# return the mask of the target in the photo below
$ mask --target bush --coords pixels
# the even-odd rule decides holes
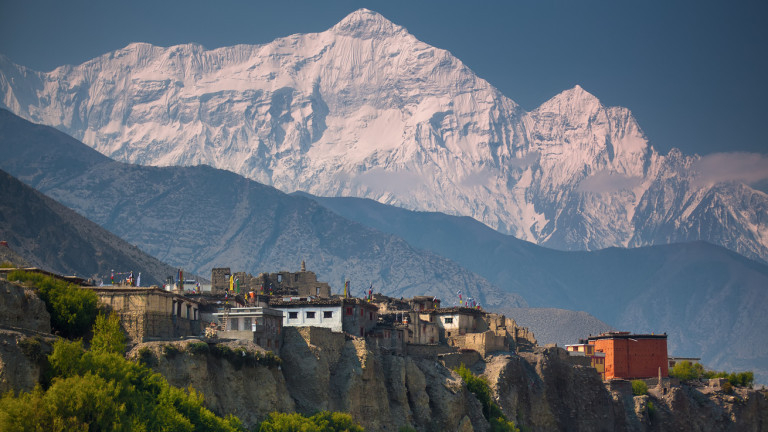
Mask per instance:
[[[631,382],[633,395],[638,396],[640,396],[648,394],[648,388],[645,382],[641,380],[632,380]]]
[[[354,422],[349,414],[344,413],[323,411],[310,417],[305,417],[297,413],[270,413],[269,418],[262,422],[257,430],[260,432],[291,432],[295,431],[310,432],[334,432],[338,431],[353,432],[364,432],[363,428]]]
[[[491,432],[520,432],[520,429],[516,427],[515,423],[507,420],[501,416],[497,418],[492,418],[490,421],[490,428]]]
[[[121,326],[119,317],[113,313],[108,316],[98,314],[94,327],[94,334],[91,343],[91,348],[93,351],[110,353],[123,354],[126,348],[126,338]]]
[[[722,387],[723,392],[727,394],[732,394],[733,392],[733,385],[729,382],[724,382],[726,383],[723,383],[721,389]]]
[[[76,338],[84,336],[92,326],[97,316],[97,310],[98,298],[95,293],[89,290],[80,288],[73,284],[37,273],[15,270],[8,274],[8,281],[16,281],[27,282],[36,287],[40,297],[45,303],[47,309],[51,316],[51,324],[53,331],[58,333],[67,338]]]
[[[195,342],[187,345],[187,351],[191,353],[192,354],[207,354],[209,351],[209,347],[207,343],[203,342]]]
[[[36,362],[43,358],[42,346],[41,342],[38,338],[32,337],[24,337],[17,342],[17,344],[26,357],[30,359],[31,361]]]
[[[263,353],[258,351],[251,351],[241,347],[233,349],[224,344],[216,344],[209,348],[211,354],[215,355],[216,357],[228,360],[238,371],[244,366],[252,367],[260,366],[273,367],[278,366],[283,362],[280,358],[272,352],[268,351]]]
[[[646,406],[646,410],[648,414],[651,418],[655,416],[656,412],[656,408],[652,401],[648,401]]]
[[[148,367],[151,367],[157,364],[156,358],[152,350],[146,346],[139,349],[138,354],[138,361],[142,364]]]
[[[176,345],[170,344],[164,344],[162,347],[163,356],[167,358],[173,358],[179,354],[181,353],[181,351]]]

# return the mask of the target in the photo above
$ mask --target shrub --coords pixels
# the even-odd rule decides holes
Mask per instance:
[[[26,357],[30,359],[31,361],[36,362],[43,358],[42,346],[41,342],[38,338],[32,337],[26,337],[19,340],[17,344]]]
[[[271,351],[264,352],[250,351],[242,347],[233,349],[224,344],[216,344],[209,348],[210,352],[217,357],[227,360],[238,370],[245,366],[253,367],[258,366],[274,367],[280,365],[283,361]]]
[[[362,427],[354,422],[349,414],[344,413],[323,411],[310,417],[305,417],[297,413],[270,413],[269,417],[256,429],[260,432],[291,432],[295,431],[310,432],[333,432],[337,431],[360,432],[365,431]]]
[[[162,347],[163,356],[167,358],[173,358],[177,355],[181,353],[181,351],[176,345],[170,344],[164,344]]]
[[[138,354],[138,359],[140,363],[148,367],[155,366],[157,364],[155,355],[151,349],[145,346],[139,349]]]
[[[649,417],[653,418],[655,416],[656,412],[656,408],[652,401],[648,401],[646,406],[646,410],[649,416]]]
[[[516,427],[515,423],[511,421],[507,421],[504,417],[499,417],[497,418],[492,418],[490,421],[490,428],[491,432],[520,432],[520,429]]]
[[[125,342],[126,338],[121,326],[119,317],[114,314],[107,315],[99,314],[94,325],[94,334],[91,343],[91,349],[97,352],[103,352],[121,354],[125,352],[126,346]]]
[[[197,355],[205,354],[209,352],[209,347],[207,343],[203,342],[195,342],[187,345],[187,351],[191,353],[192,354],[199,354]]]
[[[648,390],[647,386],[645,382],[641,380],[632,380],[631,382],[633,395],[638,396],[644,395],[648,394]]]
[[[6,277],[10,281],[19,281],[29,283],[37,288],[39,296],[45,303],[47,309],[51,316],[51,323],[52,329],[67,338],[75,338],[84,336],[96,320],[98,299],[95,293],[89,290],[80,288],[75,285],[47,276],[38,273],[14,270]]]
[[[727,394],[732,394],[733,392],[733,385],[729,382],[724,382],[726,383],[723,383],[721,389],[722,387],[723,392]]]

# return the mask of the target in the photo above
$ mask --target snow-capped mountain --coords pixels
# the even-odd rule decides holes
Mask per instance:
[[[0,57],[0,88],[3,106],[28,120],[55,126],[114,159],[148,165],[209,165],[230,170],[288,192],[299,190],[322,196],[358,196],[408,208],[471,216],[499,230],[536,243],[563,249],[596,249],[611,246],[632,246],[688,240],[709,240],[751,257],[768,260],[768,195],[740,184],[707,184],[696,179],[697,157],[674,151],[664,156],[652,148],[628,109],[603,106],[597,98],[577,86],[560,94],[528,113],[445,51],[425,44],[375,12],[361,8],[324,33],[292,35],[264,45],[241,45],[211,50],[192,44],[162,48],[139,42],[76,66],[63,66],[47,73],[29,70]]]

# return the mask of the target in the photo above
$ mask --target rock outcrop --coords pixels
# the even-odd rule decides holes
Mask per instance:
[[[51,334],[50,316],[43,302],[36,294],[34,290],[0,279],[0,395],[10,391],[29,391],[41,380],[45,358],[51,350],[51,344],[54,338]]]

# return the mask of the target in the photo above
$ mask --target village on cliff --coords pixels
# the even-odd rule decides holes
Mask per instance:
[[[304,327],[316,332],[341,333],[348,338],[362,338],[379,349],[395,354],[439,359],[447,366],[470,364],[493,353],[531,351],[537,344],[534,333],[517,325],[513,318],[485,311],[470,298],[465,299],[458,292],[459,306],[441,307],[441,300],[435,297],[392,298],[368,289],[363,298],[350,295],[349,281],[345,283],[343,293],[333,295],[329,283],[318,281],[315,273],[307,270],[303,260],[299,272],[262,273],[257,276],[224,268],[212,268],[210,285],[184,279],[180,269],[177,278],[169,277],[165,286],[141,287],[132,272],[111,274],[111,284],[97,286],[87,279],[59,275],[35,268],[26,269],[71,282],[96,292],[102,307],[119,317],[129,344],[199,338],[212,343],[229,340],[246,340],[280,356],[284,327]],[[642,379],[663,393],[678,382],[667,373],[679,361],[696,361],[700,359],[667,356],[667,334],[633,334],[629,332],[610,332],[597,335],[587,335],[576,343],[566,346],[562,356],[571,363],[594,368],[606,384]],[[716,389],[724,380],[713,380],[709,385]],[[1,274],[13,269],[0,269]]]

